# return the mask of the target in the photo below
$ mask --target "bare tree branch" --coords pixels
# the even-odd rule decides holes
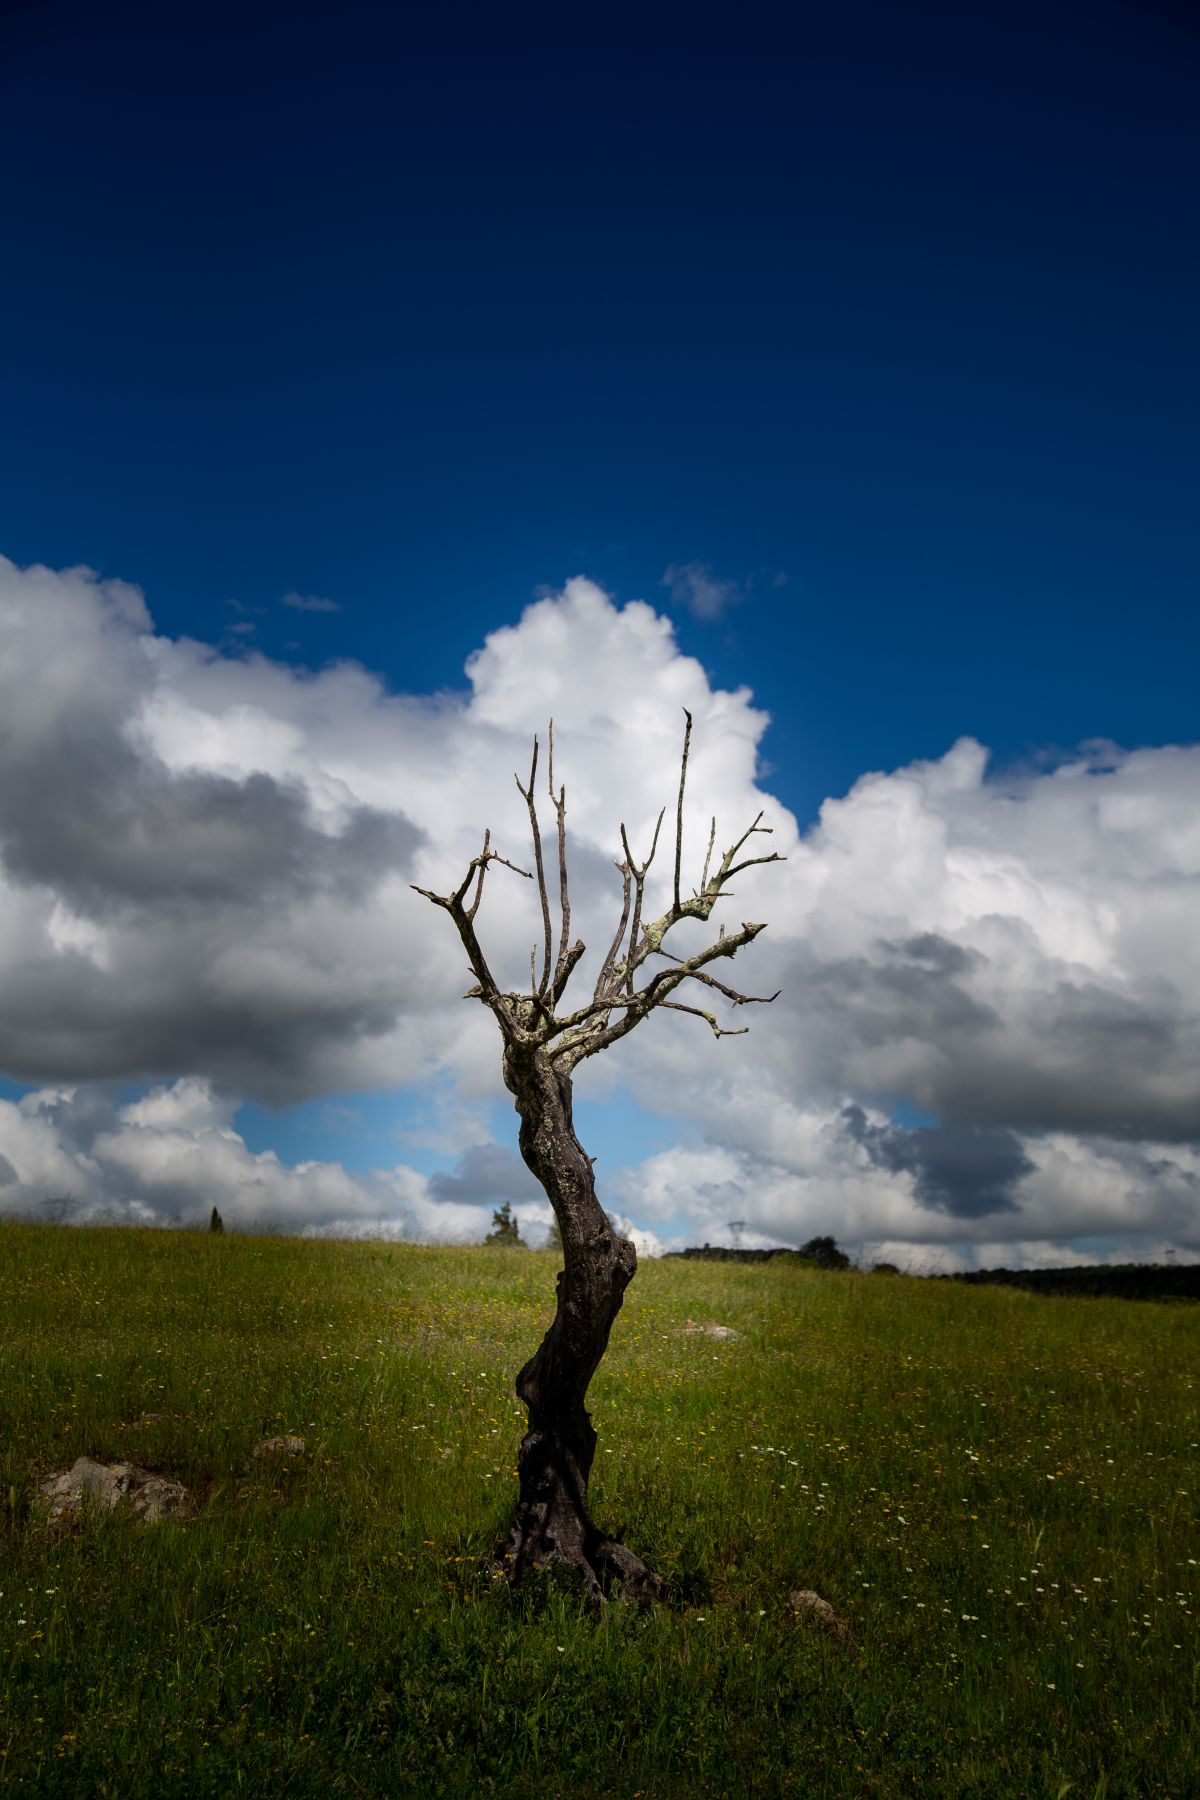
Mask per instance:
[[[594,992],[594,1000],[599,1001],[601,996],[612,985],[617,964],[616,960],[623,941],[629,916],[631,896],[631,872],[628,860],[615,866],[623,879],[623,904],[619,923],[612,944],[599,973]]]
[[[478,910],[482,894],[490,846],[490,828],[485,829],[482,856],[479,863],[477,883],[474,896],[470,906],[466,908],[466,918],[473,920]]]
[[[677,805],[677,822],[673,894],[676,913],[680,908],[680,885],[682,854],[683,824],[683,810],[689,748],[692,728],[692,714],[684,707],[686,724],[682,754]]]
[[[553,720],[550,719],[548,734],[548,785],[550,797],[555,808],[557,829],[560,901],[560,927],[559,948],[551,991],[552,1004],[557,1004],[560,1000],[574,968],[585,951],[585,945],[579,940],[568,948],[571,918],[566,850],[565,811],[565,783],[555,795],[553,775]]]
[[[625,966],[626,991],[633,993],[633,975],[639,960],[636,953],[646,875],[654,859],[665,808],[658,815],[650,851],[645,863],[639,868],[634,862],[623,822],[620,828],[626,860],[631,869],[634,881],[634,898],[629,940],[630,951]]]
[[[734,1004],[739,1005],[751,1003],[770,1003],[779,997],[782,989],[769,996],[748,996],[739,992],[697,969],[688,970],[690,977],[720,992]],[[658,954],[671,958],[678,964],[685,960],[662,948]]]
[[[700,887],[700,892],[703,893],[707,887],[712,853],[714,846],[716,834],[716,818],[713,814]]]
[[[542,974],[536,988],[537,993],[545,995],[549,986],[552,952],[552,932],[539,825],[534,794],[538,757],[538,741],[535,735],[528,788],[522,787],[518,775],[513,775],[518,789],[527,803],[535,857],[535,863],[543,922],[544,940],[544,953]]]
[[[763,815],[761,809],[752,823],[739,839],[724,854],[716,879],[722,882],[741,869],[750,866],[754,863],[784,860],[776,853],[760,858],[753,858],[734,866],[734,859],[751,836],[757,834],[772,834],[773,827],[761,827],[760,822]]]
[[[784,860],[776,853],[746,859],[725,871],[723,879],[727,880],[738,874],[748,867]],[[761,828],[766,832],[773,828]]]
[[[551,1038],[579,1031],[593,1019],[606,1019],[609,1012],[633,1008],[640,1009],[640,1016],[666,1002],[654,996],[647,1001],[647,990],[640,990],[631,995],[613,995],[591,1002],[565,1017],[555,1019]],[[744,994],[706,974],[698,968],[683,965],[682,959],[676,958],[676,973],[680,983],[685,980],[695,980],[719,992],[737,1006],[749,1004],[772,1004],[782,990],[768,996]],[[554,1051],[555,1056],[569,1047],[564,1043]]]
[[[707,1011],[681,1003],[668,1000],[658,1002],[659,1007],[666,1010],[675,1010],[699,1017],[707,1022],[717,1038],[727,1036],[748,1034],[749,1027],[733,1029],[721,1027],[714,1015]]]
[[[500,993],[475,932],[474,921],[482,891],[484,877],[489,863],[498,862],[523,878],[531,879],[529,873],[490,849],[490,832],[485,832],[483,851],[472,859],[460,886],[447,897],[410,883],[415,892],[448,912],[455,923],[478,987],[467,996],[480,998],[495,1015],[505,1037],[511,1041],[522,1035],[516,1021],[515,1008],[505,1003],[507,997]],[[475,894],[469,907],[463,907],[463,901],[473,880],[477,883]]]
[[[442,896],[413,884],[409,884],[412,890],[434,903],[448,910],[459,907],[477,871],[481,881],[485,866],[493,862],[498,862],[523,878],[531,879],[531,874],[489,848],[490,832],[486,832],[483,852],[471,860],[467,873],[458,889],[448,896]],[[464,911],[464,917],[473,918],[478,901],[477,897],[471,908]]]
[[[557,1024],[555,1034],[561,1041],[550,1051],[557,1065],[569,1071],[579,1063],[627,1035],[646,1015],[664,1002],[685,979],[694,978],[709,963],[721,957],[732,957],[766,928],[764,923],[744,923],[738,932],[721,937],[689,959],[658,973],[644,988],[626,996],[606,996]],[[741,995],[728,990],[737,1004],[758,1003],[769,1004],[774,998]],[[619,1010],[622,1016],[611,1022],[608,1017],[610,1010]]]

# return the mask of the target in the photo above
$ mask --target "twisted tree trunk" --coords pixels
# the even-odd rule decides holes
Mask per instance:
[[[577,1567],[589,1596],[602,1600],[606,1585],[644,1602],[657,1597],[662,1583],[640,1558],[596,1527],[588,1510],[588,1485],[597,1439],[584,1400],[637,1263],[633,1245],[614,1231],[596,1196],[591,1161],[576,1138],[572,1120],[572,1073],[577,1064],[616,1043],[659,1007],[705,1020],[717,1039],[734,1034],[711,1011],[672,998],[686,982],[717,992],[734,1006],[770,1003],[776,996],[747,996],[709,972],[753,940],[765,926],[746,922],[684,959],[664,947],[664,939],[681,920],[708,922],[731,880],[747,868],[781,860],[777,854],[741,856],[753,835],[770,832],[760,813],[712,869],[717,820],[713,819],[699,887],[686,897],[681,884],[684,796],[692,720],[687,711],[676,812],[675,856],[671,903],[657,919],[643,917],[647,881],[666,808],[658,816],[648,857],[638,866],[622,823],[622,911],[615,936],[601,966],[590,1002],[568,1011],[563,996],[586,946],[570,939],[564,788],[554,789],[551,724],[549,792],[556,816],[560,915],[557,956],[535,792],[539,748],[535,737],[528,786],[515,782],[527,805],[542,923],[542,964],[538,974],[536,944],[531,955],[528,992],[500,989],[474,929],[488,868],[498,863],[526,880],[535,878],[492,849],[490,829],[457,888],[445,895],[418,886],[415,891],[451,915],[474,979],[467,995],[492,1011],[504,1041],[504,1079],[520,1117],[520,1153],[551,1202],[560,1231],[565,1266],[559,1277],[556,1316],[536,1354],[518,1375],[516,1391],[528,1410],[528,1428],[519,1455],[519,1497],[512,1525],[498,1549],[515,1581],[528,1568],[559,1562]],[[652,956],[668,964],[639,985],[638,980]]]
[[[528,1413],[528,1428],[518,1456],[519,1496],[513,1521],[500,1550],[515,1580],[528,1568],[559,1561],[579,1569],[586,1592],[598,1599],[609,1584],[643,1603],[658,1596],[661,1581],[634,1553],[596,1528],[588,1508],[588,1485],[597,1438],[585,1404],[587,1389],[607,1347],[610,1331],[637,1266],[633,1245],[614,1231],[596,1196],[592,1164],[572,1128],[572,1082],[543,1049],[509,1045],[504,1058],[504,1077],[521,1119],[519,1143],[523,1159],[547,1193],[559,1224],[565,1267],[558,1277],[556,1315],[538,1350],[517,1376],[516,1390]]]

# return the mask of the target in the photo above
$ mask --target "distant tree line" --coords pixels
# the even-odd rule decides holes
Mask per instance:
[[[1200,1300],[1200,1265],[1150,1264],[1123,1264],[1016,1270],[1001,1268],[962,1272],[937,1278],[976,1284],[987,1283],[1008,1285],[1047,1295],[1098,1296],[1131,1299],[1163,1299]]]
[[[822,1236],[811,1239],[799,1249],[781,1246],[758,1249],[710,1245],[692,1246],[665,1254],[691,1259],[744,1262],[749,1263],[766,1261],[779,1257],[802,1261],[810,1265],[829,1270],[840,1270],[850,1268],[850,1257],[839,1248],[832,1237]]]
[[[1127,1264],[1015,1270],[1000,1268],[936,1275],[934,1279],[964,1282],[1004,1284],[1047,1295],[1102,1296],[1127,1299],[1200,1300],[1200,1264]],[[705,1244],[665,1253],[689,1259],[751,1263],[766,1262],[780,1257],[825,1269],[849,1269],[850,1259],[829,1236],[814,1238],[798,1249],[779,1246],[757,1249]],[[883,1275],[902,1273],[893,1263],[875,1263],[870,1272]]]

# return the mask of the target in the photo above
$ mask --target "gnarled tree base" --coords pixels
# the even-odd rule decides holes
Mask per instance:
[[[514,1584],[530,1569],[564,1566],[577,1571],[584,1593],[595,1603],[602,1606],[611,1593],[647,1606],[661,1595],[662,1580],[626,1545],[600,1531],[588,1513],[586,1492],[577,1457],[550,1432],[532,1428],[523,1442],[519,1459],[520,1491],[517,1508],[510,1528],[496,1550]]]

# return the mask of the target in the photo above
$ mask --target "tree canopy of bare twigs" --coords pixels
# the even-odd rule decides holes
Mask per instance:
[[[415,891],[449,912],[463,944],[474,980],[467,996],[481,1000],[494,1014],[506,1045],[545,1050],[558,1070],[569,1075],[580,1062],[624,1037],[652,1011],[659,1007],[691,1013],[707,1022],[717,1038],[740,1033],[721,1024],[712,1011],[671,998],[688,982],[724,996],[734,1006],[768,1003],[779,996],[750,996],[715,978],[709,967],[731,958],[765,928],[765,923],[744,923],[688,958],[675,957],[664,945],[671,928],[685,919],[708,921],[717,902],[727,895],[729,882],[749,867],[783,860],[778,854],[742,855],[753,836],[771,832],[759,815],[713,866],[717,819],[713,818],[699,886],[685,896],[682,890],[683,812],[692,721],[687,712],[676,812],[673,897],[668,910],[651,920],[643,917],[647,877],[656,855],[666,808],[659,813],[645,862],[637,864],[624,824],[619,827],[623,859],[615,865],[624,888],[617,930],[596,979],[591,999],[575,1009],[563,1010],[565,990],[586,946],[580,941],[570,942],[571,915],[566,847],[565,787],[554,790],[552,721],[548,733],[548,792],[556,817],[559,926],[555,934],[535,790],[540,747],[535,737],[528,784],[514,778],[528,809],[535,869],[524,870],[492,848],[490,829],[457,889],[446,897],[416,886]],[[486,876],[493,863],[537,884],[543,927],[540,971],[537,946],[531,953],[531,982],[526,992],[499,990],[474,929]],[[668,966],[645,975],[647,963],[662,957]]]

